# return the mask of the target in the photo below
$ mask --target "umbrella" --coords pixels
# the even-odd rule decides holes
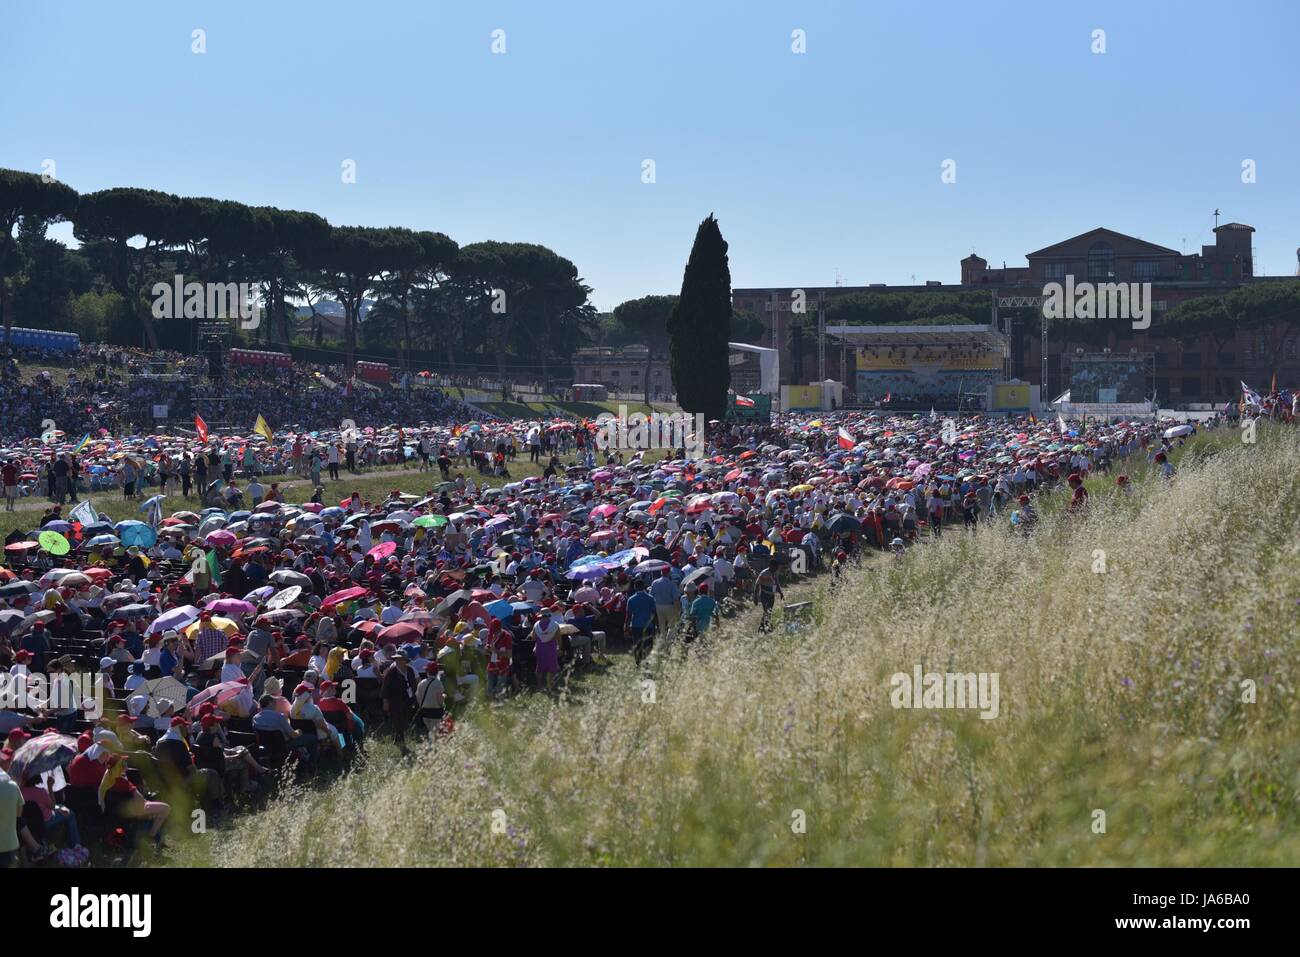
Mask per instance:
[[[113,534],[101,534],[91,538],[85,543],[87,547],[96,548],[107,545],[114,546],[121,544],[120,538]]]
[[[435,609],[435,613],[440,614],[448,612],[460,602],[468,601],[472,599],[472,594],[469,590],[463,589],[459,589],[449,594],[441,600]]]
[[[275,594],[277,589],[274,585],[267,585],[254,589],[245,595],[243,600],[247,602],[254,602],[263,601]]]
[[[336,592],[330,595],[322,602],[321,609],[326,611],[344,602],[349,601],[363,597],[368,593],[368,589],[360,586],[353,586]]]
[[[845,513],[839,513],[831,518],[827,525],[827,530],[832,533],[837,534],[843,534],[861,531],[860,522],[855,517]]]
[[[152,621],[146,630],[146,634],[160,633],[169,630],[179,630],[197,620],[200,614],[200,609],[193,605],[186,605],[168,610]]]
[[[266,612],[257,619],[257,623],[265,623],[273,625],[283,625],[289,622],[306,617],[306,613],[299,609],[293,608],[281,608]]]
[[[378,560],[384,559],[395,553],[397,549],[397,543],[393,541],[379,543],[370,549],[366,554]]]
[[[484,606],[485,610],[495,618],[502,620],[508,620],[513,617],[515,610],[511,603],[503,599],[499,599]]]
[[[17,782],[23,782],[30,777],[36,777],[67,766],[78,753],[77,741],[74,737],[50,731],[28,740],[14,752],[9,768],[9,775]]]
[[[303,587],[296,585],[292,585],[277,593],[267,601],[267,608],[270,610],[277,610],[287,608],[296,602],[303,593]]]
[[[153,605],[138,603],[129,603],[116,608],[110,617],[115,619],[126,618],[135,618],[152,616],[157,610]]]
[[[57,556],[67,554],[70,549],[70,544],[64,536],[58,532],[46,529],[40,532],[38,536],[38,541],[41,547],[52,555]]]
[[[423,638],[423,629],[416,623],[409,621],[400,621],[383,629],[379,638],[385,643],[391,642],[395,644],[400,644],[406,642],[420,642]]]
[[[237,540],[236,536],[231,532],[225,529],[218,529],[207,534],[204,540],[206,544],[214,546],[228,547],[234,544]]]
[[[697,569],[685,576],[682,582],[682,587],[710,577],[714,574],[711,566],[705,566]]]
[[[618,565],[610,566],[599,563],[591,563],[570,568],[567,574],[568,578],[575,581],[600,579]]]
[[[238,633],[239,629],[237,623],[227,618],[215,616],[208,621],[211,627],[223,632],[228,636]],[[198,632],[202,622],[195,621],[183,630],[186,636],[192,638]]]
[[[635,566],[632,570],[632,574],[640,574],[657,573],[662,571],[671,567],[668,562],[656,559],[648,559]]]
[[[186,686],[173,677],[167,676],[160,678],[147,680],[137,691],[146,695],[148,699],[144,713],[152,717],[160,717],[162,713],[161,703],[168,700],[179,709],[185,703],[188,692]]]
[[[244,600],[232,598],[220,598],[206,605],[206,609],[216,614],[227,615],[248,615],[255,614],[257,610],[254,605]]]
[[[26,616],[22,610],[14,609],[4,609],[0,611],[0,634],[7,634],[15,628],[19,626]]]
[[[283,588],[296,585],[304,589],[311,589],[312,585],[311,579],[306,575],[290,569],[277,569],[268,576],[269,581]]]
[[[245,717],[251,713],[254,704],[252,686],[246,679],[215,684],[201,691],[189,701],[187,708],[191,715],[197,715],[200,705],[210,700],[218,708],[236,716]]]
[[[157,531],[148,525],[134,520],[126,520],[117,524],[116,529],[122,545],[129,547],[134,546],[145,548],[149,548],[157,542]]]
[[[1171,427],[1163,432],[1163,438],[1174,438],[1192,434],[1194,431],[1194,427],[1188,424]]]

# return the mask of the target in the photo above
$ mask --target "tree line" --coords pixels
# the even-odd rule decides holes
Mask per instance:
[[[395,227],[336,226],[314,213],[136,188],[113,188],[82,194],[63,183],[23,171],[0,170],[0,308],[6,336],[14,324],[97,332],[105,341],[192,352],[196,342],[191,322],[157,320],[153,313],[153,286],[182,274],[187,282],[256,283],[263,303],[257,335],[270,347],[294,342],[300,302],[316,316],[316,305],[327,297],[342,306],[342,349],[347,367],[353,366],[359,345],[396,344],[402,366],[418,347],[444,355],[450,369],[466,359],[495,368],[504,380],[507,366],[522,358],[544,382],[555,357],[566,358],[597,335],[599,320],[587,286],[570,260],[539,244],[489,241],[461,246],[443,233]],[[72,250],[45,235],[50,224],[68,221],[81,247]]]

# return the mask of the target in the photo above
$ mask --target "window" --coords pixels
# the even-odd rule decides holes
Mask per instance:
[[[1154,313],[1158,314],[1166,312],[1169,308],[1168,300],[1154,300],[1152,304],[1152,309]]]
[[[1219,352],[1217,355],[1217,359],[1218,365],[1230,367],[1236,364],[1236,357],[1234,352]]]
[[[1158,397],[1168,397],[1170,389],[1169,384],[1170,380],[1165,377],[1157,377],[1155,380],[1155,386]]]
[[[1159,271],[1159,264],[1154,261],[1140,261],[1134,263],[1132,269],[1132,277],[1133,281],[1151,281],[1155,279]]]
[[[1290,337],[1285,341],[1284,348],[1284,357],[1287,359],[1295,359],[1297,356],[1297,341],[1295,337]]]
[[[1202,360],[1200,352],[1184,352],[1182,355],[1182,367],[1186,369],[1195,369],[1200,368]]]
[[[1064,281],[1067,267],[1065,263],[1047,263],[1044,268],[1044,278],[1048,281]]]
[[[1088,280],[1108,280],[1115,278],[1115,259],[1113,247],[1103,240],[1093,244],[1088,253]]]
[[[1200,396],[1201,387],[1200,377],[1184,377],[1182,380],[1182,392],[1184,396]]]
[[[1158,367],[1167,367],[1169,364],[1169,357],[1168,353],[1161,351],[1155,352],[1155,365]]]

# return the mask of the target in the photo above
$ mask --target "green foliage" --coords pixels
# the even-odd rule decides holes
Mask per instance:
[[[990,314],[990,299],[989,292],[861,292],[829,297],[825,305],[827,325],[927,325],[988,323]]]
[[[680,296],[669,317],[668,330],[671,340],[671,369],[679,403],[685,411],[703,413],[707,419],[721,419],[725,413],[730,376],[728,344],[731,340],[731,284],[726,243],[715,218],[710,214],[699,226],[686,267]]]

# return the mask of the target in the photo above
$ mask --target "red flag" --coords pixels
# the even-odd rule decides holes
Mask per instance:
[[[840,426],[837,436],[838,444],[841,449],[850,450],[856,446],[857,441],[853,435],[844,428]]]
[[[205,422],[197,413],[194,418],[194,422],[198,437],[201,443],[206,443],[208,440],[208,428]]]
[[[735,395],[735,401],[737,406],[747,408],[751,408],[755,407],[755,402],[750,397],[739,395]]]

